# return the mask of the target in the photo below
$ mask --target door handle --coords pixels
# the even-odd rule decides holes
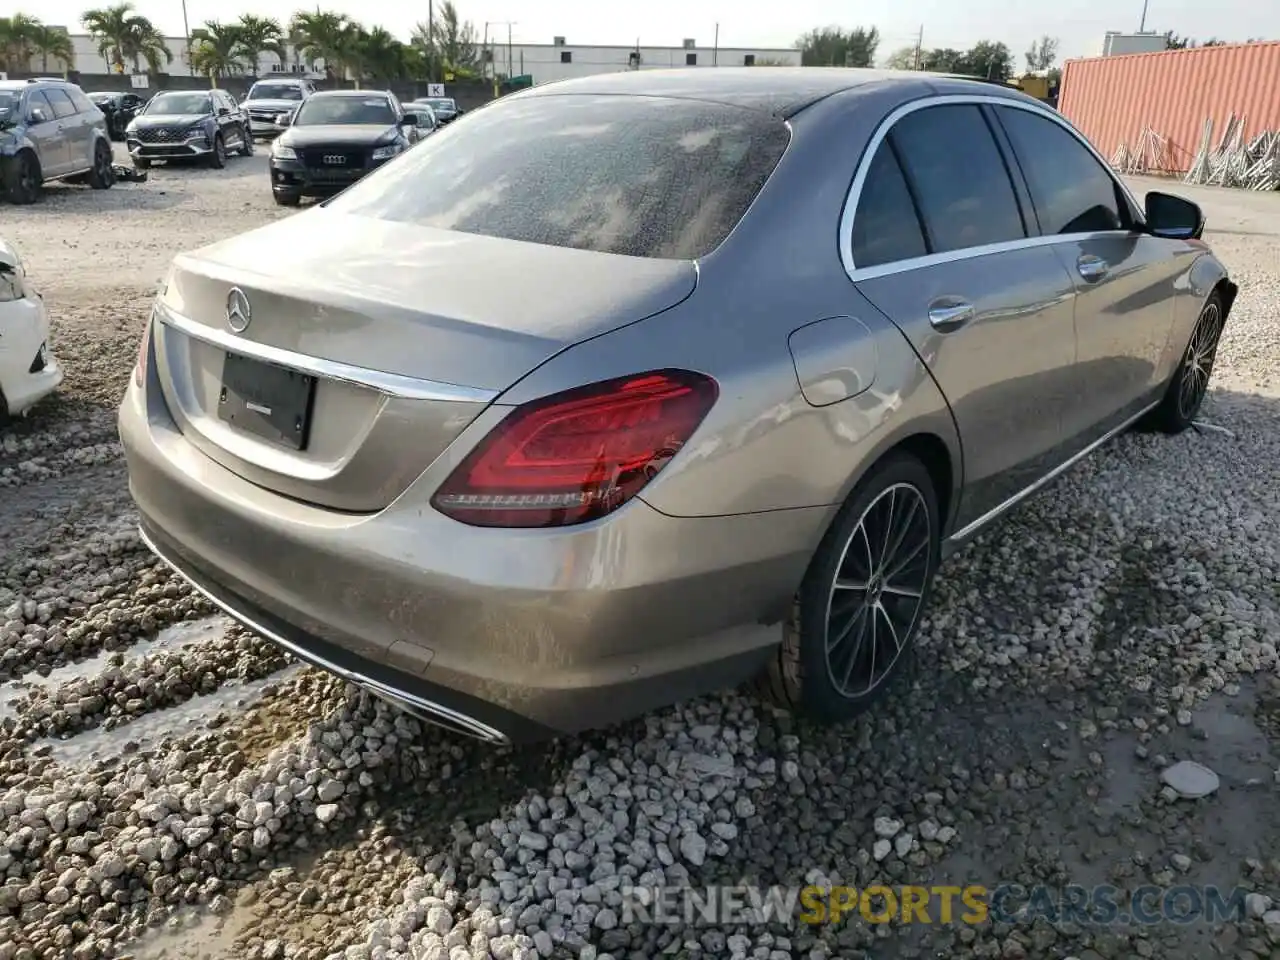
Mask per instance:
[[[1077,262],[1077,269],[1082,278],[1088,281],[1095,281],[1105,276],[1109,269],[1109,264],[1097,256],[1091,255],[1082,255]]]
[[[929,320],[932,326],[940,332],[947,333],[960,329],[975,317],[976,311],[973,305],[956,297],[943,297],[935,300],[929,305]]]

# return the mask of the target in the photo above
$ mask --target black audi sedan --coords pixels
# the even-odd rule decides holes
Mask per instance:
[[[396,97],[387,91],[319,91],[279,120],[287,128],[273,143],[270,156],[270,173],[273,196],[278,205],[297,206],[302,197],[325,197],[338,192],[410,147],[417,139],[417,115],[405,111]]]

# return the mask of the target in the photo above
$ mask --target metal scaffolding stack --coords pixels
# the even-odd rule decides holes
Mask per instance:
[[[1200,147],[1192,164],[1183,181],[1190,184],[1216,185],[1262,191],[1280,190],[1280,131],[1262,132],[1246,143],[1244,139],[1244,119],[1232,114],[1216,149],[1212,148],[1213,121],[1210,117],[1205,120]]]
[[[1169,142],[1167,138],[1156,132],[1150,126],[1142,128],[1134,148],[1130,149],[1127,144],[1121,144],[1112,159],[1112,166],[1122,173],[1131,175],[1166,174],[1173,172]]]

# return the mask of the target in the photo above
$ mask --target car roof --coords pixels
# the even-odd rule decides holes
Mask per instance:
[[[381,90],[327,90],[325,91],[318,91],[313,95],[317,97],[334,98],[365,98],[379,96],[389,99],[393,96],[390,92]]]
[[[27,89],[36,89],[47,86],[75,86],[68,81],[54,78],[40,78],[27,80],[0,80],[0,90],[13,91],[19,91]]]
[[[966,92],[980,87],[983,92],[1006,91],[1015,99],[1026,97],[1018,91],[1001,83],[951,74],[866,68],[810,67],[723,67],[712,70],[682,68],[611,73],[558,81],[534,87],[511,96],[519,97],[582,94],[652,96],[723,103],[789,117],[827,96],[870,84],[902,84],[904,96],[941,92]]]

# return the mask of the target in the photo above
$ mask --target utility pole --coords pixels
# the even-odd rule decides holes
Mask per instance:
[[[508,69],[507,73],[509,83],[513,76],[513,70],[514,64],[512,54],[512,22],[507,22],[508,34],[507,48],[508,62]]]
[[[428,62],[427,79],[429,84],[436,82],[436,67],[434,21],[434,0],[428,0],[428,19],[427,54]]]
[[[191,63],[192,46],[188,18],[186,0],[182,0],[182,10],[184,26],[184,31],[188,68],[192,76],[195,76],[194,68]]]
[[[713,47],[713,66],[718,66],[718,47],[719,25],[718,21],[715,25]]]
[[[917,34],[917,40],[914,51],[913,62],[913,70],[919,71],[921,68],[923,28],[922,24]]]
[[[1148,9],[1148,0],[1143,0],[1142,12],[1138,32],[1140,34],[1145,31],[1145,27]]]

